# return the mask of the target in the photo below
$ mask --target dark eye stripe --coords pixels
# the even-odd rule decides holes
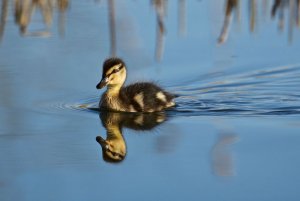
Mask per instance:
[[[117,69],[115,69],[109,74],[106,76],[108,77],[115,73],[119,72],[124,66],[122,65]]]

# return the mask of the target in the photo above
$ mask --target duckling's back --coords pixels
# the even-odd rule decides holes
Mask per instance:
[[[137,112],[149,112],[160,111],[167,108],[171,107],[175,105],[175,102],[173,101],[174,95],[169,93],[165,91],[154,83],[144,82],[140,83],[136,83],[128,86],[121,89],[119,96],[120,100],[125,104],[123,105],[128,107],[128,111]]]

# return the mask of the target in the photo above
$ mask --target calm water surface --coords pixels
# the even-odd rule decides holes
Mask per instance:
[[[299,200],[300,169],[300,56],[299,1],[240,1],[236,0],[222,1],[159,1],[95,1],[65,0],[15,1],[1,0],[0,39],[0,201],[23,200],[145,200]],[[104,90],[97,91],[95,87],[101,77],[103,60],[110,56],[120,56],[127,62],[128,72],[127,83],[149,80],[156,81],[170,91],[178,95],[176,107],[166,112],[153,115],[107,114],[100,113],[96,110],[99,98]],[[106,161],[100,144],[95,140],[116,135],[122,131],[123,137],[118,143],[126,147],[125,159],[119,163]]]

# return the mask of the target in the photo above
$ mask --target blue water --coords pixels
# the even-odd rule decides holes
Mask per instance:
[[[274,1],[239,1],[226,22],[225,17],[225,1],[167,1],[156,8],[150,1],[87,1],[71,0],[63,12],[53,3],[50,18],[42,18],[46,8],[36,5],[26,29],[23,33],[16,22],[14,2],[2,0],[0,35],[0,200],[151,200],[299,200],[300,168],[299,152],[300,108],[300,34],[296,0],[284,1],[275,10]],[[101,77],[103,59],[115,54],[125,60],[128,70],[127,84],[139,81],[155,81],[168,90],[178,95],[175,107],[157,116],[118,114],[109,114],[106,120],[97,110],[98,100],[104,90],[97,91],[95,87]],[[117,164],[104,161],[101,148],[95,137],[107,138],[105,122],[115,118],[112,125],[122,123],[122,132],[127,150],[125,159]],[[141,122],[148,122],[147,126],[135,125]],[[270,16],[272,9],[276,11],[274,17]],[[113,17],[108,10],[114,8]],[[110,26],[112,18],[116,27]]]

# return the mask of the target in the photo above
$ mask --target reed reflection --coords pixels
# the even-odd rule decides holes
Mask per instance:
[[[108,0],[109,20],[110,38],[110,55],[114,57],[116,56],[116,30],[115,13],[115,4],[114,0]]]
[[[289,41],[292,42],[293,38],[293,30],[294,26],[300,27],[300,0],[288,0],[290,1],[284,0],[275,0],[273,5],[272,8],[271,15],[273,19],[276,18],[276,14],[278,18],[278,29],[282,32],[284,29],[286,21],[285,18],[285,10],[287,10],[289,15],[288,20],[288,33]]]
[[[180,36],[185,36],[186,34],[186,0],[178,0],[178,32]]]
[[[229,29],[232,19],[233,12],[236,11],[237,6],[238,2],[238,0],[227,0],[226,3],[225,15],[224,22],[221,32],[221,33],[218,39],[218,43],[220,44],[224,43],[227,39],[229,31]]]
[[[167,1],[165,0],[153,0],[152,3],[156,12],[157,25],[156,44],[156,48],[155,52],[156,58],[158,61],[162,59],[163,54],[164,50],[164,42],[165,28],[164,19],[166,15]]]
[[[64,33],[64,14],[67,9],[69,5],[69,0],[14,0],[13,6],[15,23],[19,26],[20,34],[23,36],[47,36],[51,35],[49,30],[52,23],[53,17],[53,13],[56,8],[59,12],[59,31],[62,36]],[[45,28],[41,30],[35,30],[29,31],[28,28],[32,20],[33,15],[37,13],[37,9],[42,14],[44,25],[45,23]],[[0,40],[2,39],[4,31],[8,13],[9,1],[7,0],[2,0],[1,10],[0,31]]]
[[[150,130],[166,121],[165,113],[162,112],[158,113],[131,113],[109,112],[100,112],[99,116],[101,120],[102,124],[106,130],[106,138],[99,136],[96,137],[96,141],[101,145],[102,151],[103,160],[109,162],[119,162],[123,161],[126,156],[127,152],[126,142],[122,133],[123,127],[128,128],[140,131]]]
[[[266,18],[267,16],[271,16],[271,19],[276,20],[278,19],[278,28],[280,32],[284,32],[283,31],[286,25],[285,24],[287,21],[284,16],[288,13],[288,38],[291,43],[293,39],[293,31],[294,27],[300,27],[300,0],[276,0],[272,1],[272,6],[268,6],[270,5],[268,0],[260,1],[253,0],[249,0],[248,6],[249,16],[249,28],[250,32],[255,32],[257,28],[258,19],[259,17]],[[239,16],[238,13],[240,13],[240,8],[239,4],[243,1],[235,0],[226,0],[225,3],[225,14],[222,28],[218,39],[218,43],[221,44],[226,42],[229,34],[230,24],[231,26],[233,16]],[[258,8],[261,6],[262,7],[263,15],[259,16]]]
[[[266,18],[273,19],[278,25],[278,30],[282,33],[287,26],[288,39],[291,43],[293,40],[294,27],[300,27],[300,0],[264,0],[260,1],[254,0],[245,1],[235,0],[223,0],[224,8],[224,18],[220,33],[217,39],[219,45],[226,42],[230,33],[230,29],[233,19],[238,19],[237,22],[244,22],[239,20],[241,13],[248,13],[249,25],[249,32],[255,32],[259,24]],[[12,6],[14,13],[14,19],[19,28],[21,36],[33,36],[46,37],[51,35],[50,27],[52,23],[55,10],[58,10],[58,26],[59,34],[63,37],[65,30],[65,11],[69,8],[70,0],[16,0],[12,1],[6,0],[1,0],[0,31],[0,42],[3,37],[8,14],[9,14],[9,4],[13,2]],[[166,18],[168,9],[171,2],[166,0],[150,0],[150,4],[155,12],[154,17],[156,29],[153,35],[155,38],[155,58],[158,62],[163,59],[165,42],[167,35],[167,28]],[[117,7],[118,1],[114,0],[100,1],[95,1],[101,4],[107,3],[109,31],[110,41],[110,56],[118,56],[117,40],[118,32],[125,31],[117,27],[123,27],[130,30],[130,26],[124,26],[124,21],[128,20]],[[178,27],[178,36],[185,36],[187,32],[187,13],[188,1],[182,0],[177,0],[178,11],[177,15]],[[43,20],[44,27],[39,30],[29,30],[30,24],[35,14],[41,13]],[[125,44],[125,49],[130,51],[129,45],[134,44],[134,40]],[[118,22],[117,14],[121,16],[123,22]],[[247,9],[246,12],[242,9],[245,5]],[[219,4],[219,1],[214,1],[213,4]],[[137,40],[134,37],[129,39]],[[196,19],[188,19],[193,21]]]
[[[2,0],[1,9],[0,24],[0,43],[2,40],[3,36],[6,22],[8,11],[8,0]]]

